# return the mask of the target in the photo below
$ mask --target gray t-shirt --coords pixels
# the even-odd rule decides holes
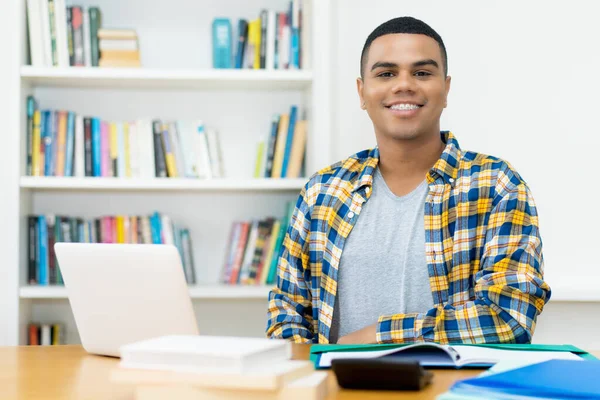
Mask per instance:
[[[376,323],[380,316],[402,313],[425,312],[434,307],[425,253],[424,206],[429,187],[426,180],[411,192],[401,197],[397,196],[389,189],[377,167],[375,172],[371,196],[369,200],[364,204],[356,223],[347,239],[343,249],[338,272],[338,285],[329,342],[336,343],[339,338],[355,331]]]

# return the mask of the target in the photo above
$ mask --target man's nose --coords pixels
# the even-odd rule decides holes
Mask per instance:
[[[414,91],[415,87],[414,78],[410,72],[406,72],[402,71],[396,76],[393,81],[393,85],[392,89],[394,93],[401,92]]]

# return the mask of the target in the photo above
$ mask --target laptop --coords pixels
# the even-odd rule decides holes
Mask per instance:
[[[197,335],[199,332],[180,257],[176,247],[171,245],[137,244],[63,243],[56,243],[54,247],[83,348],[89,353],[116,357],[120,356],[119,349],[122,345],[164,335]]]

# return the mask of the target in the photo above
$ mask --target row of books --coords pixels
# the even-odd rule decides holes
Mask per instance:
[[[259,178],[296,178],[304,176],[304,165],[306,149],[307,133],[307,123],[306,119],[300,119],[298,107],[294,105],[291,108],[289,113],[278,114],[274,114],[271,121],[270,133],[267,138],[261,137],[258,142],[255,167],[254,172],[254,177]]]
[[[65,0],[27,0],[27,18],[30,60],[31,64],[38,67],[99,66],[101,55],[101,47],[105,50],[112,48],[110,42],[106,43],[101,31],[101,13],[98,7],[85,7],[77,5],[67,6]]]
[[[271,217],[246,221],[235,221],[231,227],[220,281],[225,284],[258,285],[271,285],[275,283],[277,275],[277,268],[279,255],[295,205],[295,202],[288,202],[286,209],[286,216],[282,219]]]
[[[219,136],[216,130],[205,126],[201,120],[193,121],[165,121],[158,119],[142,119],[134,121],[114,122],[103,120],[97,117],[88,117],[64,110],[40,110],[35,97],[29,96],[27,100],[27,137],[26,174],[32,176],[123,177],[145,178],[158,177],[221,178],[225,175],[223,165]]]
[[[28,323],[27,340],[28,345],[60,345],[65,344],[64,336],[65,334],[64,324],[60,323]]]
[[[126,215],[106,216],[88,219],[71,216],[60,216],[52,214],[40,215],[29,215],[28,220],[28,282],[32,285],[62,285],[63,281],[58,262],[54,249],[54,243],[63,242],[102,243],[166,244],[175,245],[178,249],[188,284],[196,283],[191,237],[188,229],[172,221],[170,217],[155,212],[148,216],[130,216]]]
[[[258,18],[250,20],[244,19],[238,19],[237,30],[234,35],[232,23],[230,18],[215,18],[212,24],[213,46],[213,68],[259,69],[298,69],[302,68],[301,48],[303,44],[301,40],[302,32],[302,11],[301,0],[291,0],[289,4],[288,10],[284,12],[278,12],[272,9],[261,9]]]
[[[316,371],[312,360],[292,360],[292,344],[286,340],[275,340],[268,338],[253,338],[198,335],[172,335],[155,337],[126,344],[120,348],[121,362],[112,369],[110,378],[113,383],[129,386],[135,390],[136,400],[162,400],[166,399],[189,400],[209,399],[262,400],[324,400],[328,398],[328,371]],[[190,373],[190,366],[201,366],[196,368]]]

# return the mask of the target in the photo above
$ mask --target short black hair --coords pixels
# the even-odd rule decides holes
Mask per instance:
[[[376,39],[381,36],[389,34],[400,34],[404,33],[425,35],[430,37],[437,41],[441,51],[442,61],[444,68],[444,75],[447,76],[448,71],[447,54],[445,46],[442,39],[439,34],[426,23],[413,17],[406,16],[404,17],[399,17],[386,21],[373,30],[373,31],[367,38],[361,54],[360,69],[361,77],[363,77],[367,54],[372,43]]]

